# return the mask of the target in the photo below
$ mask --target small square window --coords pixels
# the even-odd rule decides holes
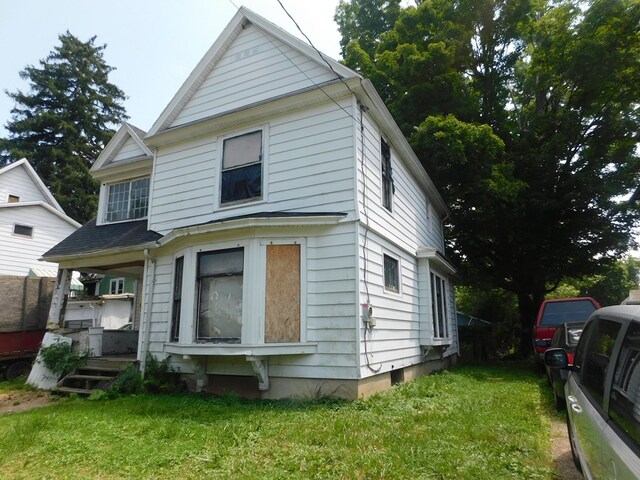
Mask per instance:
[[[32,238],[33,234],[33,228],[34,227],[17,224],[15,224],[13,233],[16,235],[24,236]]]
[[[8,203],[17,203],[20,201],[20,197],[16,195],[10,194],[8,196]]]
[[[399,261],[391,256],[384,254],[384,287],[386,291],[395,293],[399,293],[399,288],[400,284],[399,279]]]
[[[124,278],[118,278],[116,279],[111,279],[110,284],[110,294],[120,294],[124,293]]]

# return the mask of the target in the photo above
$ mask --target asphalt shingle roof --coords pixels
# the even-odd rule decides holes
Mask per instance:
[[[163,236],[155,231],[147,230],[147,220],[108,224],[97,226],[95,218],[88,222],[48,251],[43,256],[43,258],[83,254],[116,248],[132,247],[159,240]]]

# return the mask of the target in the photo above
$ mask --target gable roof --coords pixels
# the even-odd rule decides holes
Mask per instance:
[[[62,209],[58,209],[42,201],[32,201],[30,202],[24,202],[8,203],[0,204],[0,211],[8,211],[11,209],[22,209],[24,210],[30,207],[39,207],[45,209],[53,215],[57,217],[66,222],[77,229],[82,225],[70,217],[66,215]]]
[[[0,176],[16,168],[22,168],[27,174],[33,182],[36,187],[41,193],[49,205],[61,213],[66,216],[64,211],[36,172],[25,157],[1,169],[0,170]]]
[[[257,27],[260,31],[275,38],[313,62],[334,73],[339,79],[360,77],[357,73],[325,55],[319,53],[312,47],[260,16],[245,7],[241,7],[233,18],[201,60],[164,110],[149,131],[148,136],[152,136],[169,128],[191,98],[213,70],[216,65],[245,26],[250,23]]]
[[[147,133],[131,124],[125,122],[112,138],[98,157],[90,169],[90,173],[95,174],[96,172],[115,164],[127,163],[142,159],[148,159],[154,157],[151,151],[142,140]],[[117,162],[113,162],[116,156],[125,144],[130,138],[135,146],[134,154],[128,158]]]

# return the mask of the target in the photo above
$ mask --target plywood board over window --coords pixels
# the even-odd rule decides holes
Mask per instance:
[[[300,245],[267,245],[266,258],[266,288],[265,311],[265,343],[272,343],[300,342]]]

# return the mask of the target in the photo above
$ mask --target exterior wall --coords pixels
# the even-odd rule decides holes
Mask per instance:
[[[358,130],[358,198],[360,225],[359,244],[360,285],[359,292],[361,303],[372,304],[376,326],[369,331],[360,320],[360,370],[363,378],[404,368],[424,362],[423,346],[432,344],[433,329],[431,305],[430,268],[447,280],[447,316],[450,335],[442,344],[452,344],[444,353],[446,357],[457,352],[457,334],[455,319],[455,299],[447,271],[438,270],[435,264],[417,259],[416,252],[420,247],[432,247],[440,251],[445,250],[441,221],[426,194],[409,173],[403,162],[398,158],[396,149],[390,144],[394,191],[391,212],[383,206],[382,193],[381,138],[387,139],[367,113],[362,116],[364,127],[364,138]],[[400,261],[400,293],[389,292],[384,289],[383,257],[386,254]]]
[[[338,212],[355,213],[354,194],[355,187],[354,178],[353,120],[336,104],[329,101],[316,107],[284,114],[273,118],[268,125],[249,125],[234,131],[217,132],[182,143],[159,149],[154,169],[149,224],[149,229],[165,234],[175,228],[203,223],[218,219],[266,211]],[[220,206],[220,178],[222,139],[227,135],[239,134],[263,127],[263,200],[232,206]],[[342,108],[351,112],[351,99],[345,99],[340,102]]]
[[[245,317],[242,321],[255,322],[259,331],[263,317],[265,278],[264,261],[259,246],[274,242],[286,243],[294,239],[301,244],[302,304],[302,343],[317,343],[316,353],[296,355],[269,356],[269,377],[280,377],[358,379],[357,324],[355,223],[349,222],[335,226],[310,228],[284,232],[280,229],[267,229],[256,232],[247,231],[215,236],[202,243],[194,240],[176,252],[168,253],[156,259],[155,282],[146,281],[147,287],[153,283],[153,292],[151,306],[150,352],[155,355],[165,356],[165,348],[169,340],[174,257],[179,254],[185,254],[183,293],[192,295],[190,302],[183,296],[180,343],[191,343],[194,337],[197,288],[195,277],[196,252],[228,248],[230,244],[248,244],[245,248],[245,262],[253,266],[252,276],[245,270],[243,294]],[[211,344],[211,356],[206,356],[206,372],[210,374],[239,375],[254,376],[252,369],[244,356],[215,356],[216,344]],[[261,343],[260,332],[248,332],[252,344]],[[193,371],[194,365],[189,361],[180,365],[183,372]]]
[[[29,206],[13,207],[0,209],[0,275],[10,275],[27,276],[31,267],[36,267],[57,269],[57,263],[42,262],[38,260],[44,253],[75,231],[75,227],[40,206]],[[12,234],[15,223],[33,227],[33,238]]]
[[[33,180],[22,166],[17,166],[4,173],[0,177],[0,203],[7,203],[9,195],[16,195],[20,197],[20,202],[42,201],[49,203],[48,199],[45,198],[40,190],[34,185]]]
[[[140,147],[133,138],[129,137],[124,144],[113,157],[112,164],[125,160],[129,160],[133,158],[138,157],[145,154]]]
[[[182,125],[268,99],[335,79],[335,75],[325,67],[306,57],[249,23],[240,32],[230,47],[224,54],[201,86],[189,101],[171,126]]]

